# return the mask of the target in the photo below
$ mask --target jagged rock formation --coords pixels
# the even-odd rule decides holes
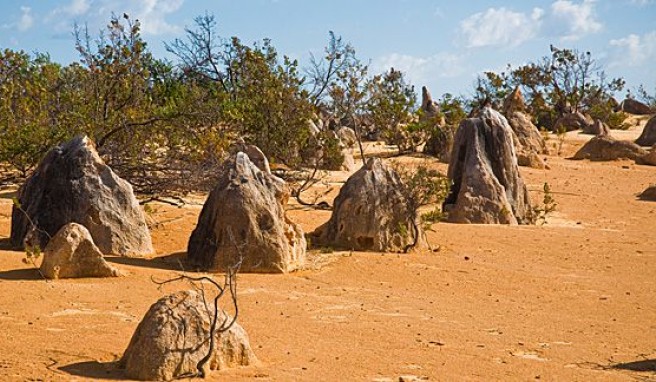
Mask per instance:
[[[637,145],[644,146],[651,146],[656,144],[656,115],[655,117],[650,118],[643,130],[639,138],[635,141]]]
[[[285,181],[257,168],[245,153],[239,152],[226,161],[217,185],[210,194],[200,214],[197,226],[192,233],[188,246],[188,258],[194,264],[205,270],[225,270],[235,265],[241,259],[241,272],[288,272],[301,268],[305,261],[306,243],[302,229],[287,218],[283,206],[287,203],[290,193]]]
[[[548,153],[547,147],[543,137],[537,127],[532,123],[531,119],[525,112],[526,108],[524,100],[520,90],[517,86],[513,92],[507,96],[503,103],[505,116],[513,132],[513,140],[519,165],[529,167],[542,169],[547,167],[540,155]]]
[[[73,222],[80,224],[87,228],[97,246],[105,255],[138,256],[153,253],[152,241],[144,215],[129,183],[117,176],[100,158],[91,140],[83,136],[78,136],[72,140],[52,149],[44,158],[34,172],[18,192],[18,201],[21,207],[14,206],[12,213],[11,242],[15,247],[23,247],[25,240],[44,249],[50,238],[56,234],[65,224]]]
[[[329,221],[318,228],[311,235],[312,246],[324,246],[354,250],[391,252],[406,251],[414,244],[424,245],[421,226],[408,208],[406,198],[401,191],[403,186],[399,175],[379,158],[372,158],[347,180],[334,202],[333,212]]]
[[[422,100],[421,109],[423,112],[423,118],[430,119],[435,118],[439,114],[440,110],[439,104],[433,100],[431,95],[429,91],[426,86],[422,86]]]
[[[593,161],[608,161],[620,159],[626,159],[637,160],[647,154],[647,151],[634,143],[629,141],[623,141],[617,140],[609,136],[595,136],[580,148],[578,152],[571,158],[576,160],[587,159]]]
[[[43,260],[39,271],[48,279],[69,278],[102,277],[115,277],[120,275],[119,271],[105,261],[101,252],[94,243],[88,230],[82,225],[75,223],[67,223],[58,232],[48,243],[43,253]]]
[[[523,96],[519,87],[515,87],[515,89],[504,99],[503,106],[503,111],[506,117],[510,116],[515,112],[526,113],[526,107],[525,102]]]
[[[134,333],[129,345],[119,363],[128,378],[140,380],[168,381],[196,374],[199,361],[208,354],[211,321],[214,313],[212,299],[204,299],[200,293],[192,290],[178,292],[162,298],[152,305]],[[214,335],[215,347],[207,364],[205,372],[255,364],[258,360],[251,348],[247,334],[243,328],[236,322],[226,331],[217,330]],[[224,311],[219,311],[218,325],[226,325],[233,321]]]
[[[512,136],[512,131],[505,117],[486,106],[479,117],[463,120],[456,134],[452,156],[447,175],[453,181],[450,193],[445,201],[443,210],[449,213],[449,221],[459,223],[506,224],[528,224],[532,222],[529,194],[519,172]]]
[[[619,104],[618,109],[620,111],[624,111],[624,112],[636,115],[647,115],[652,113],[653,111],[649,106],[639,101],[630,98],[626,98]]]

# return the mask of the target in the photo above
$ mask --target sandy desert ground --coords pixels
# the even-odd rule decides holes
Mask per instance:
[[[285,275],[240,274],[239,279],[240,324],[247,330],[260,364],[253,367],[215,372],[208,379],[231,381],[399,381],[400,376],[415,376],[417,380],[446,381],[656,381],[656,202],[639,201],[635,195],[656,181],[656,167],[638,166],[629,161],[599,162],[565,160],[590,136],[568,133],[562,157],[548,156],[549,170],[520,169],[535,202],[541,199],[542,183],[549,182],[559,207],[544,226],[499,226],[435,224],[427,238],[437,250],[404,255],[354,252],[312,253],[309,269]],[[202,206],[194,204],[179,208],[163,204],[152,204],[153,238],[158,255],[148,259],[113,258],[109,260],[129,275],[120,278],[43,281],[32,267],[23,263],[24,253],[8,250],[12,190],[0,191],[0,381],[55,381],[122,380],[126,377],[115,366],[145,312],[159,297],[189,285],[175,284],[159,289],[150,278],[164,279],[178,274],[187,241]],[[308,232],[328,219],[330,212],[308,210],[291,203],[288,214]],[[332,197],[347,174],[335,173],[329,186],[319,184],[317,192],[332,186]],[[641,119],[641,125],[613,135],[625,139],[637,137],[646,119]],[[409,163],[427,160],[417,157],[397,159]],[[429,162],[446,172],[446,165]]]

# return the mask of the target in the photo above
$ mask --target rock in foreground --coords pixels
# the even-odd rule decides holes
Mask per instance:
[[[225,162],[217,185],[210,194],[200,214],[197,226],[192,233],[188,246],[188,259],[194,264],[205,270],[221,271],[232,267],[241,259],[241,272],[288,272],[301,268],[305,262],[306,250],[306,243],[302,229],[287,218],[283,207],[290,195],[288,187],[283,180],[267,172],[262,171],[254,165],[245,153],[239,152]]]
[[[20,209],[15,206],[12,211],[11,244],[17,247],[22,247],[26,238],[31,244],[45,248],[50,238],[56,234],[65,224],[73,222],[80,224],[87,228],[97,246],[105,255],[138,256],[153,253],[152,241],[144,216],[130,184],[116,175],[100,158],[91,140],[87,137],[79,136],[72,140],[53,149],[46,155],[32,175],[20,189],[18,195]],[[36,226],[37,230],[33,229],[32,222]]]
[[[83,226],[76,223],[69,223],[62,227],[56,235],[51,239],[43,252],[43,261],[40,267],[40,271],[48,279],[68,278],[101,277],[115,277],[120,275],[119,271],[104,260],[103,255],[94,243],[88,230]]]
[[[137,328],[120,362],[121,366],[129,378],[140,380],[161,381],[168,381],[197,373],[197,364],[209,352],[209,333],[213,312],[213,299],[207,297],[207,306],[201,294],[193,290],[178,292],[162,298],[153,304]],[[252,350],[245,330],[235,322],[227,331],[215,332],[215,348],[206,367],[210,370],[220,370],[233,367],[252,365],[258,361]],[[223,322],[230,323],[233,319],[221,310],[217,326]]]
[[[531,206],[528,192],[519,172],[513,141],[513,133],[506,119],[497,112],[486,106],[480,117],[464,120],[457,131],[452,155],[447,175],[452,182],[451,192],[444,203],[444,210],[449,213],[449,221],[459,223],[500,224],[531,224]]]
[[[395,252],[407,251],[416,241],[418,245],[423,245],[421,227],[415,221],[407,207],[407,201],[401,192],[402,184],[399,175],[379,158],[370,158],[366,164],[350,177],[341,189],[334,202],[333,212],[329,221],[315,230],[311,235],[312,246],[324,246],[352,250]]]
[[[652,201],[656,201],[656,185],[651,185],[651,186],[644,190],[639,196],[640,199],[645,200]]]

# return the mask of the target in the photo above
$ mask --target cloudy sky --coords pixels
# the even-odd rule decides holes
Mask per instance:
[[[629,89],[644,84],[652,93],[656,92],[656,0],[564,0],[546,1],[524,0],[501,1],[485,0],[442,1],[434,0],[166,0],[0,0],[0,47],[50,53],[54,60],[65,63],[77,60],[71,32],[74,23],[87,24],[92,32],[105,26],[113,11],[117,14],[127,13],[142,22],[143,35],[157,57],[167,56],[162,43],[183,35],[185,26],[192,24],[194,17],[207,11],[217,16],[222,36],[239,36],[245,43],[269,37],[279,51],[307,63],[309,52],[321,53],[330,29],[353,44],[360,58],[371,63],[373,70],[380,71],[392,67],[406,71],[414,86],[428,85],[435,96],[443,93],[470,94],[476,75],[486,70],[502,70],[508,64],[519,65],[548,54],[551,43],[559,47],[590,51],[605,67],[608,75],[626,77]]]

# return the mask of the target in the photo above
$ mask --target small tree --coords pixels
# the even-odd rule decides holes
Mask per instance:
[[[392,68],[387,72],[373,77],[369,84],[370,97],[366,108],[375,126],[379,129],[384,140],[389,144],[397,145],[400,153],[415,151],[417,146],[425,141],[425,135],[426,125],[413,116],[416,104],[416,95],[413,87],[408,84],[402,72]]]

